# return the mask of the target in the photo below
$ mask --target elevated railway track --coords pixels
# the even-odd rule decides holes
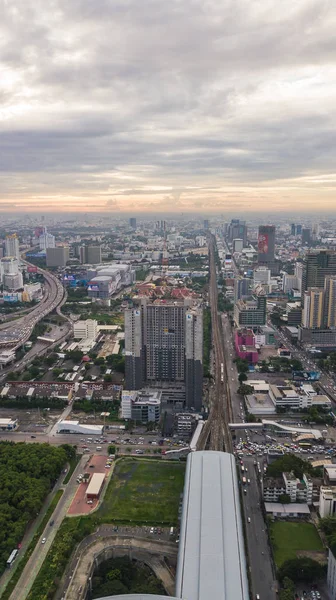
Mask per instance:
[[[209,239],[209,269],[210,273],[209,294],[209,302],[211,311],[212,329],[212,341],[214,361],[214,384],[211,396],[211,402],[209,416],[207,421],[204,426],[199,439],[197,447],[198,450],[203,450],[207,448],[211,450],[232,452],[232,441],[228,425],[232,418],[231,403],[227,369],[225,360],[224,343],[221,321],[218,311],[218,293],[215,254],[215,239],[212,235]]]

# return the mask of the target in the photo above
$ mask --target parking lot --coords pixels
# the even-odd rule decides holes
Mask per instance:
[[[98,499],[87,501],[86,496],[86,492],[89,482],[80,481],[84,478],[79,476],[78,483],[78,489],[70,506],[68,512],[69,515],[83,515],[88,514],[97,507],[99,501]],[[90,474],[90,479],[93,473],[103,473],[107,476],[103,486],[106,486],[108,471],[110,470],[105,467],[108,459],[107,455],[94,454],[86,466],[85,472]],[[84,476],[84,473],[80,474]]]

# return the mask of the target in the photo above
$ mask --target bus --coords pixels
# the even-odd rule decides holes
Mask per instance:
[[[8,568],[12,568],[11,567],[15,560],[18,554],[18,549],[14,549],[11,553],[8,559],[6,564]]]
[[[308,442],[299,442],[299,444],[298,444],[300,448],[302,448],[306,449],[311,448],[312,444]]]
[[[242,479],[242,482],[244,486],[246,483],[246,478],[245,475]]]

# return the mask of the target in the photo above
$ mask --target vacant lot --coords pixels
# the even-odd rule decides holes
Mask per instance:
[[[117,462],[102,505],[96,514],[102,522],[115,521],[129,521],[140,524],[176,524],[178,519],[178,511],[180,496],[183,491],[185,464],[157,461],[126,458]]]
[[[318,551],[323,550],[323,546],[315,526],[309,523],[304,523],[280,522],[271,523],[271,535],[275,558],[277,567],[280,567],[285,560],[295,558],[298,552],[303,551]]]

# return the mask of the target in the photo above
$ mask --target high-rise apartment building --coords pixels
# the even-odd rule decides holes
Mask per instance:
[[[137,225],[137,221],[136,218],[132,217],[129,220],[129,225],[134,229],[136,229]]]
[[[5,243],[5,253],[7,257],[14,257],[18,259],[20,259],[19,243],[19,240],[16,234],[12,234],[14,235],[10,235],[6,236]]]
[[[203,222],[203,228],[206,230],[210,229],[209,228],[209,220],[207,219],[206,218]]]
[[[336,275],[334,276],[329,276],[325,278],[324,293],[324,316],[325,326],[329,328],[336,328]]]
[[[295,236],[296,234],[296,224],[291,224],[291,235]]]
[[[323,327],[324,307],[324,290],[319,288],[311,288],[304,292],[304,301],[302,317],[302,324],[304,328],[309,328],[314,329]]]
[[[80,247],[80,262],[83,264],[100,264],[102,261],[101,245],[88,245]]]
[[[202,405],[203,357],[203,318],[202,309],[191,307],[188,301],[162,304],[150,304],[146,299],[142,299],[139,305],[125,311],[125,326],[126,390],[140,389],[145,386],[158,387],[169,384],[182,384],[185,388],[185,405],[200,410]]]
[[[302,275],[302,299],[304,293],[308,288],[313,287],[324,288],[325,278],[332,275],[336,275],[336,252],[332,250],[323,249],[325,250],[312,251],[307,254],[304,260]]]
[[[69,259],[69,247],[65,246],[61,246],[53,248],[46,248],[46,263],[48,267],[64,267]]]
[[[48,248],[55,248],[55,236],[54,236],[46,231],[44,231],[39,237],[39,243],[40,251],[44,251]]]

